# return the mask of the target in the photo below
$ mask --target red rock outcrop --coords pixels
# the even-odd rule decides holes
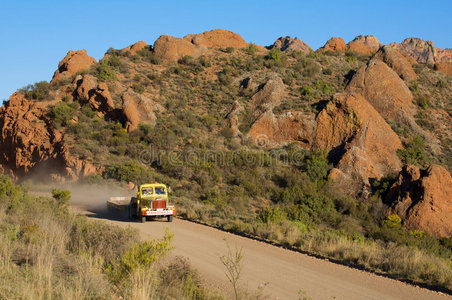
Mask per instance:
[[[334,96],[333,100],[318,114],[314,138],[314,148],[331,150],[330,154],[337,162],[335,176],[341,185],[345,185],[351,190],[358,191],[364,186],[369,187],[369,178],[380,178],[389,173],[399,172],[401,165],[400,161],[395,151],[402,148],[402,143],[397,135],[367,100],[360,93],[342,93]]]
[[[114,105],[113,101],[106,84],[102,82],[98,82],[97,78],[91,75],[85,75],[84,77],[80,76],[76,78],[77,87],[75,91],[76,98],[81,104],[85,103],[89,103],[90,107],[94,110],[103,113],[108,113],[114,109]]]
[[[428,169],[424,171],[415,166],[406,166],[400,173],[397,181],[391,188],[387,196],[387,200],[393,202],[391,212],[399,215],[408,228],[427,232],[434,236],[441,237],[452,237],[452,178],[448,171],[439,165],[431,165]]]
[[[32,174],[45,174],[47,179],[49,175],[56,178],[66,177],[75,178],[88,175],[98,171],[92,164],[71,156],[67,148],[64,144],[62,133],[53,127],[47,113],[47,106],[51,103],[47,102],[40,102],[27,100],[22,93],[16,92],[10,98],[8,102],[0,110],[0,128],[1,132],[0,141],[0,164],[12,172],[15,176],[20,177]]]
[[[276,74],[270,74],[267,79],[266,83],[262,87],[252,98],[253,120],[249,133],[255,144],[260,146],[281,145],[293,142],[299,142],[307,146],[311,144],[312,126],[309,126],[309,121],[305,122],[306,117],[300,112],[290,112],[277,116],[273,112],[273,108],[281,104],[281,102],[286,94],[286,90],[282,79]]]
[[[154,110],[162,111],[165,109],[159,104],[154,102],[143,95],[130,91],[123,94],[122,99],[122,106],[123,114],[126,120],[126,128],[129,132],[137,129],[140,123],[147,124],[154,126],[157,120]]]
[[[382,46],[378,51],[373,58],[382,60],[384,62],[390,67],[405,81],[410,82],[417,79],[417,76],[408,60],[396,49],[392,47],[388,46]]]
[[[309,54],[312,50],[313,51],[311,47],[304,42],[297,38],[292,38],[289,36],[285,36],[287,37],[279,37],[271,47],[271,49],[276,48],[277,48],[284,52],[285,51],[297,51],[301,52],[305,54]]]
[[[215,29],[217,30],[208,31],[200,34],[188,35],[183,38],[178,38],[166,35],[160,36],[155,42],[153,48],[156,55],[164,60],[173,61],[177,61],[187,55],[197,57],[207,52],[209,48],[233,47],[234,48],[243,48],[247,46],[247,44],[240,35],[225,30]]]
[[[452,61],[447,61],[449,62],[439,62],[435,64],[434,68],[438,71],[449,75],[452,76]]]
[[[320,52],[332,51],[333,52],[345,52],[346,50],[346,46],[345,42],[342,38],[338,37],[333,37],[327,41],[324,46],[318,49],[317,51]]]
[[[395,48],[399,50],[402,54],[416,62],[424,64],[432,64],[440,62],[445,62],[452,61],[452,49],[443,49],[435,47],[433,41],[425,41],[421,39],[417,38],[406,38],[401,44],[395,43],[391,43],[390,46]]]
[[[412,117],[417,109],[413,103],[413,97],[408,87],[398,74],[382,61],[377,59],[372,59],[367,65],[359,69],[346,88],[346,92],[357,92],[362,94],[367,101],[384,117],[392,121],[401,121],[411,126],[414,122]]]
[[[311,127],[304,123],[302,112],[287,112],[279,116],[275,116],[272,111],[267,111],[259,117],[252,125],[249,133],[253,140],[258,146],[281,145],[293,142],[297,142],[308,148],[311,143],[312,132]]]
[[[187,40],[182,38],[178,38],[166,35],[161,35],[155,42],[153,48],[156,55],[164,60],[177,61],[185,56],[199,56],[205,52],[206,48],[197,49],[194,44]]]
[[[365,36],[361,35],[356,37],[353,41],[349,42],[347,46],[347,50],[351,52],[357,53],[361,55],[370,55],[376,52],[382,45],[378,40],[376,37],[367,35]]]
[[[70,78],[70,77],[78,72],[88,69],[97,61],[92,57],[88,56],[86,50],[79,50],[77,51],[69,51],[68,53],[58,65],[58,70],[56,70],[53,76],[51,83],[61,80]]]
[[[188,40],[192,43],[197,46],[203,46],[209,48],[223,48],[227,47],[240,48],[244,48],[248,45],[241,36],[237,34],[230,31],[219,29],[214,29],[216,30],[207,31],[200,34],[188,35],[183,38]]]
[[[132,55],[136,55],[137,51],[139,51],[148,46],[146,42],[142,41],[139,41],[127,47],[120,50],[122,53],[129,52],[131,56]]]

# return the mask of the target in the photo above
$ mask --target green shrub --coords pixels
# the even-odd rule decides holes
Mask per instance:
[[[255,44],[251,43],[249,43],[247,49],[246,47],[246,51],[247,53],[252,55],[257,52],[257,48]]]
[[[429,108],[429,104],[430,102],[428,97],[426,96],[418,96],[416,99],[416,103],[423,109],[425,110]]]
[[[331,67],[329,67],[323,70],[323,72],[324,74],[328,75],[332,75],[333,71]]]
[[[179,59],[178,63],[186,65],[192,65],[194,62],[194,60],[192,56],[187,55],[186,54],[183,58]]]
[[[302,72],[303,76],[309,77],[313,77],[314,76],[320,72],[320,68],[317,63],[313,62],[312,63],[308,63]]]
[[[424,166],[426,162],[426,156],[424,148],[424,143],[420,136],[413,136],[410,140],[404,149],[398,149],[397,154],[404,164],[412,164],[420,166]]]
[[[140,131],[142,131],[145,136],[149,134],[152,131],[153,127],[149,124],[145,123],[141,123],[138,125],[138,129],[139,127]]]
[[[115,283],[119,283],[127,278],[137,270],[140,269],[147,269],[153,265],[158,260],[165,255],[172,249],[171,244],[174,237],[172,233],[166,231],[164,236],[162,239],[158,239],[136,243],[131,249],[124,253],[119,262],[111,264],[107,267],[107,273],[111,281]]]
[[[300,88],[300,91],[301,95],[309,97],[312,97],[314,94],[314,89],[312,87],[308,86],[304,86]]]
[[[267,59],[274,61],[275,63],[279,63],[281,62],[282,54],[281,50],[278,48],[274,48],[270,50],[267,56]]]
[[[446,81],[440,80],[436,83],[436,87],[440,88],[443,89],[441,88],[446,88],[448,84],[447,83]]]
[[[355,62],[358,60],[356,56],[347,56],[346,61],[350,63]]]
[[[66,206],[68,205],[71,198],[71,192],[68,190],[63,190],[55,188],[51,191],[52,196],[56,201],[59,206]]]
[[[413,80],[414,81],[411,81],[410,85],[410,89],[413,93],[414,94],[418,94],[419,92],[419,85],[417,81]]]
[[[132,85],[132,89],[137,93],[141,94],[144,93],[145,89],[145,88],[142,84],[138,83],[136,83]]]
[[[256,218],[260,221],[264,223],[267,223],[280,224],[287,220],[287,213],[284,211],[278,206],[275,206],[277,207],[264,209],[258,211],[257,216]]]
[[[315,83],[315,85],[316,89],[322,92],[323,94],[328,95],[329,95],[335,92],[334,87],[328,82],[321,80],[320,80]]]
[[[106,60],[103,60],[99,65],[97,68],[97,76],[100,80],[104,81],[108,81],[115,80],[116,78],[116,74],[112,69]]]
[[[25,93],[26,98],[34,100],[44,100],[48,98],[49,96],[50,89],[50,85],[48,82],[44,81],[40,81],[32,85],[28,85],[25,87],[21,89],[19,89],[19,91]]]
[[[233,47],[228,47],[223,51],[226,53],[233,53],[235,50],[235,48]]]
[[[78,107],[78,103],[74,102],[70,103],[60,102],[53,107],[50,113],[51,116],[53,120],[55,127],[58,128],[62,126],[67,126],[73,118],[75,114]]]
[[[326,152],[315,152],[310,155],[309,156],[305,163],[304,168],[305,169],[307,174],[311,180],[315,181],[326,178],[329,168],[329,163],[328,161]]]

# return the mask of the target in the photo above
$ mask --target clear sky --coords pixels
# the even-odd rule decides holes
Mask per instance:
[[[408,1],[387,0],[373,1],[332,1],[324,0],[296,1],[238,0],[214,1],[141,1],[93,0],[89,1],[9,0],[0,0],[0,101],[8,98],[16,90],[28,84],[43,80],[50,81],[59,62],[69,50],[86,49],[89,55],[99,60],[109,47],[120,49],[139,40],[152,44],[160,35],[165,34],[181,37],[187,34],[196,33],[218,28],[230,30],[239,34],[247,41],[266,46],[272,44],[279,36],[288,36],[297,37],[309,44],[313,49],[319,48],[332,36],[342,37],[347,42],[360,34],[376,36],[382,43],[399,42],[408,37],[417,37],[434,42],[438,48],[452,48],[452,0]]]

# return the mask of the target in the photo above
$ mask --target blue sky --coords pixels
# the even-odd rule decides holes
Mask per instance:
[[[89,55],[99,60],[109,47],[122,48],[139,40],[144,40],[151,45],[162,33],[180,37],[192,33],[197,33],[217,28],[230,30],[239,34],[247,41],[262,45],[271,45],[278,37],[287,35],[302,39],[314,49],[320,47],[332,36],[342,37],[347,42],[360,34],[375,35],[382,43],[399,42],[408,37],[416,37],[434,41],[435,46],[442,48],[452,48],[452,0],[412,1],[326,1],[268,1],[264,0],[256,1],[237,0],[221,1],[118,1],[114,0],[106,1],[95,0],[87,1],[20,1],[0,0],[0,101],[8,98],[16,90],[28,84],[43,80],[50,81],[59,61],[64,57],[69,50],[87,49]]]

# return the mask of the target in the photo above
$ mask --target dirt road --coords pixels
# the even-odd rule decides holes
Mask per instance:
[[[174,234],[174,246],[173,255],[177,255],[187,257],[191,263],[210,284],[224,291],[228,291],[230,286],[225,277],[225,269],[218,257],[227,252],[225,238],[232,247],[236,245],[243,250],[244,256],[243,260],[244,266],[241,282],[250,291],[255,291],[260,284],[269,282],[264,291],[264,295],[270,295],[272,299],[297,299],[300,291],[304,292],[304,295],[313,299],[448,299],[452,298],[443,294],[416,287],[397,281],[319,259],[257,241],[238,236],[201,225],[178,219],[171,223],[164,221],[154,221],[143,224],[115,218],[106,220],[111,223],[138,228],[143,236],[153,238],[162,237],[166,227]]]
[[[161,220],[144,223],[131,222],[124,216],[116,214],[112,215],[105,212],[105,195],[109,193],[119,194],[110,190],[95,192],[100,195],[98,200],[93,201],[94,192],[82,190],[86,193],[90,193],[90,197],[77,195],[81,192],[73,191],[73,197],[72,206],[78,211],[113,224],[138,228],[144,238],[148,237],[155,238],[162,237],[166,227],[174,234],[174,249],[171,254],[187,257],[193,267],[197,269],[207,283],[225,292],[231,292],[231,288],[225,276],[225,268],[220,261],[219,257],[227,252],[225,238],[232,247],[236,245],[243,250],[244,256],[243,260],[244,266],[241,278],[242,287],[247,288],[249,292],[256,291],[259,284],[268,283],[264,290],[264,295],[270,295],[269,299],[298,299],[300,291],[304,292],[304,296],[314,299],[452,299],[450,296],[407,284],[387,278],[326,261],[250,239],[238,236],[205,226],[178,219],[171,223]]]

